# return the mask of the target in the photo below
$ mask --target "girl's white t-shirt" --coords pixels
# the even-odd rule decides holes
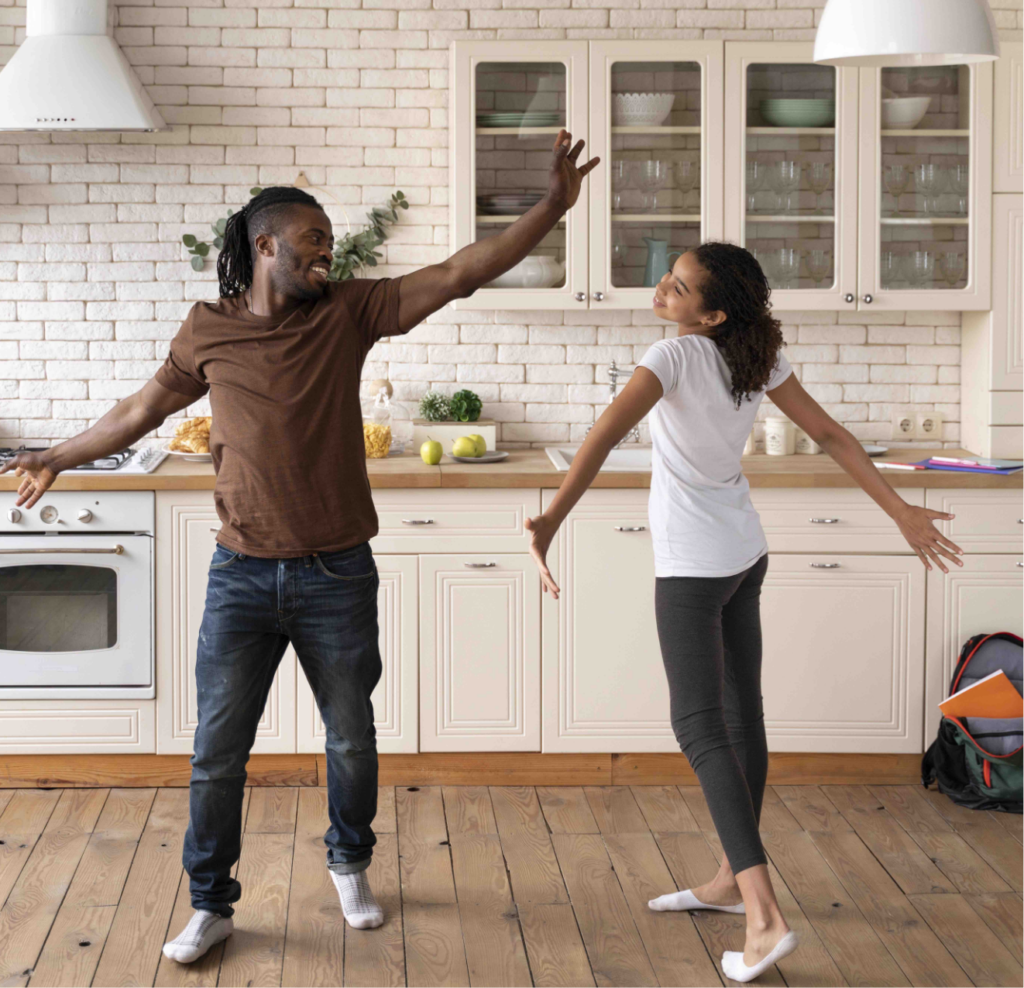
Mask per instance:
[[[665,393],[649,414],[654,458],[648,511],[654,547],[656,577],[689,576],[716,577],[733,575],[751,567],[769,550],[759,517],[749,498],[749,483],[741,470],[741,455],[764,393],[780,385],[793,371],[782,350],[766,388],[743,399],[738,410],[731,392],[732,373],[713,339],[694,333],[654,343],[638,363],[657,375]]]

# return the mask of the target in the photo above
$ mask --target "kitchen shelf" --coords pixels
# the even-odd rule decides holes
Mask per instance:
[[[966,129],[884,129],[880,131],[881,137],[962,137],[966,138],[970,136],[970,131]]]
[[[880,217],[880,223],[885,226],[944,226],[948,225],[965,226],[969,224],[969,217],[954,217]]]
[[[622,125],[611,127],[611,133],[616,134],[691,134],[697,135],[701,134],[701,127],[697,126],[670,125],[658,126],[632,126]]]
[[[747,223],[835,223],[834,215],[794,214],[764,214],[747,212],[746,217]]]
[[[519,214],[494,215],[478,214],[475,221],[479,224],[510,224],[521,218],[525,213]],[[563,225],[565,221],[564,217],[558,220],[556,225]]]
[[[664,214],[656,213],[622,214],[611,213],[612,222],[641,223],[686,222],[695,223],[700,223],[702,218],[700,214]]]
[[[516,135],[521,136],[544,135],[557,135],[560,130],[568,128],[556,125],[551,126],[529,127],[476,127],[474,132],[478,135]]]
[[[754,136],[782,135],[794,136],[820,136],[835,135],[835,127],[783,127],[761,126],[751,127],[746,127],[746,134]]]

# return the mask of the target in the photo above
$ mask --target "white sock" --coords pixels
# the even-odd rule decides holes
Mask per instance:
[[[369,885],[366,869],[357,872],[341,874],[329,871],[339,895],[344,916],[350,926],[357,929],[368,929],[381,926],[384,920],[383,911],[375,899]]]
[[[739,914],[745,913],[745,906],[742,902],[736,906],[713,905],[701,902],[690,889],[673,892],[648,901],[649,908],[655,911],[683,911],[701,909],[722,911]]]
[[[732,980],[740,982],[748,982],[759,976],[779,960],[791,953],[796,949],[799,943],[799,936],[796,931],[790,930],[781,938],[773,949],[758,963],[748,968],[743,959],[743,951],[724,951],[721,963],[723,973]]]
[[[204,955],[210,948],[230,935],[234,930],[232,918],[204,910],[196,910],[184,930],[173,940],[164,945],[163,954],[170,959],[182,963],[189,963]]]

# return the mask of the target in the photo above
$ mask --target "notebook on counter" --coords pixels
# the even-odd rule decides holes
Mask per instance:
[[[941,470],[982,473],[992,475],[1009,475],[1019,472],[1024,466],[1024,461],[1003,459],[985,458],[980,457],[968,459],[960,458],[933,457],[918,461],[914,461],[913,465],[935,470]]]

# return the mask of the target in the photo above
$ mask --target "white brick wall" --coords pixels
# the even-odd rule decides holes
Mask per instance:
[[[181,234],[208,235],[208,224],[245,199],[252,184],[291,183],[300,169],[344,203],[353,222],[399,187],[412,203],[384,246],[379,275],[400,274],[447,257],[447,47],[452,38],[708,38],[774,40],[812,39],[823,0],[403,0],[114,0],[117,41],[174,131],[162,134],[0,134],[0,442],[50,443],[75,435],[153,375],[190,304],[217,295],[214,265],[197,275],[186,263]],[[634,363],[650,343],[675,329],[643,312],[455,312],[446,308],[399,341],[379,344],[369,356],[363,379],[390,376],[399,398],[414,402],[426,388],[471,387],[481,395],[505,445],[579,440],[607,398],[606,362]],[[832,415],[861,439],[888,439],[893,405],[942,410],[946,443],[959,440],[960,313],[812,313],[783,313],[789,357],[804,385]],[[24,0],[0,0],[0,63],[4,65],[24,36]],[[1004,38],[1020,39],[1024,21],[1021,0],[989,0]],[[188,414],[207,411],[201,401]]]

